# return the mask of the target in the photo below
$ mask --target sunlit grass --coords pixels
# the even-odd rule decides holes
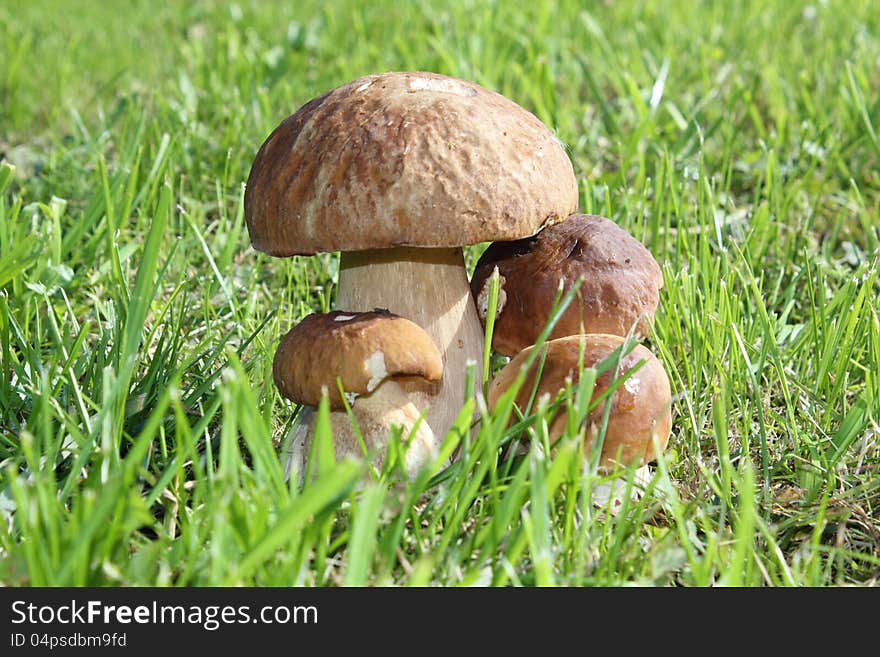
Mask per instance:
[[[880,16],[871,2],[651,2],[395,3],[392,22],[387,3],[335,2],[132,2],[124,13],[103,2],[0,2],[0,386],[0,583],[8,585],[365,585],[824,585],[876,583],[880,568],[880,284],[876,278],[880,249]],[[307,313],[333,307],[336,255],[273,259],[251,250],[243,217],[243,184],[256,149],[274,126],[311,97],[365,73],[403,69],[431,70],[472,79],[534,110],[568,146],[581,190],[581,210],[611,217],[645,243],[662,266],[665,282],[653,332],[647,342],[669,373],[674,395],[672,440],[645,493],[614,515],[589,503],[592,489],[606,479],[584,464],[576,431],[548,450],[546,404],[517,419],[508,399],[489,414],[480,395],[466,403],[436,462],[410,481],[402,481],[394,456],[381,471],[328,457],[329,435],[320,429],[306,486],[284,480],[282,452],[297,410],[278,396],[270,366],[280,336]],[[586,412],[589,395],[574,388],[560,406],[575,419]],[[483,244],[465,254],[472,267]],[[476,389],[488,373],[472,372]]]

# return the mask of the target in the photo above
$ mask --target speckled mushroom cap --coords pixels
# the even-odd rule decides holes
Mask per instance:
[[[338,376],[346,393],[370,394],[388,377],[420,377],[429,381],[439,381],[442,375],[442,360],[438,349],[431,338],[415,323],[386,311],[378,310],[369,312],[334,311],[329,313],[308,315],[282,338],[273,362],[273,375],[276,385],[283,396],[300,404],[316,406],[326,389],[332,409],[344,408],[336,381]]]
[[[671,432],[671,392],[669,380],[659,360],[645,346],[637,345],[621,358],[617,376],[622,377],[643,359],[645,363],[620,385],[611,396],[611,408],[599,466],[607,471],[616,463],[626,466],[635,462],[641,465],[656,459],[651,436],[656,435],[660,450],[665,449]],[[564,388],[567,376],[576,384],[582,348],[584,368],[597,366],[625,343],[625,338],[601,333],[558,338],[545,343],[548,351],[542,367],[535,400],[546,394],[552,399]],[[512,386],[533,346],[517,354],[497,375],[491,383],[488,393],[489,408],[494,408],[501,394]],[[525,382],[518,392],[515,403],[524,413],[530,398],[540,360],[536,359],[527,373]],[[585,445],[586,451],[601,425],[604,403],[598,405],[587,417]],[[555,441],[564,431],[567,420],[565,408],[560,408],[549,429],[550,441]],[[608,370],[598,377],[593,392],[594,399],[608,389],[612,379],[612,371]]]
[[[399,246],[452,247],[493,240],[512,240],[531,235],[545,225],[561,220],[577,208],[578,192],[572,165],[561,143],[538,118],[509,99],[470,82],[426,72],[392,72],[362,77],[310,101],[278,126],[261,147],[253,163],[245,192],[245,215],[253,247],[274,256],[307,255],[328,251],[349,251]]]
[[[487,287],[486,283],[496,265],[502,278],[499,296],[499,308],[493,334],[493,348],[510,357],[534,343],[548,321],[561,278],[566,292],[581,275],[584,279],[576,295],[548,337],[553,338],[582,333],[603,333],[626,336],[635,323],[635,335],[644,336],[651,330],[649,324],[659,303],[659,290],[663,284],[662,271],[647,248],[612,221],[599,216],[576,214],[562,222],[546,228],[533,237],[515,241],[493,243],[479,259],[471,281],[471,287],[481,319],[485,323]]]

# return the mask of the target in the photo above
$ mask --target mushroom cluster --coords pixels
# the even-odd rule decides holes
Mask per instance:
[[[255,157],[247,182],[244,207],[250,237],[254,248],[279,257],[341,251],[335,308],[347,316],[380,308],[419,326],[439,350],[442,371],[439,380],[410,375],[396,383],[421,415],[422,431],[440,443],[463,406],[468,366],[481,370],[484,334],[471,295],[462,246],[488,241],[521,239],[569,216],[578,206],[578,190],[573,168],[562,144],[537,117],[503,96],[467,81],[426,72],[393,72],[361,77],[310,101],[272,131]],[[299,356],[303,351],[283,347],[295,338],[285,338],[275,358],[275,373],[284,372],[291,384],[280,383],[279,391],[293,401],[308,406],[315,402],[293,383],[294,374],[315,365]],[[330,412],[338,452],[342,448],[350,421],[344,408]],[[340,358],[356,369],[371,366],[357,360],[364,355],[340,342]],[[363,441],[376,447],[373,458],[382,459],[382,423],[369,423],[376,431]],[[408,460],[408,469],[417,469],[431,455],[429,449]],[[339,360],[331,374],[349,385]],[[307,449],[311,429],[306,429],[301,443]]]
[[[393,426],[405,441],[404,469],[414,473],[432,457],[463,406],[468,368],[481,372],[487,279],[497,267],[502,283],[492,347],[513,359],[492,382],[492,391],[500,391],[543,329],[559,285],[583,281],[576,301],[556,325],[539,385],[551,395],[572,371],[570,336],[587,336],[588,348],[578,347],[587,367],[608,356],[628,334],[646,335],[663,279],[648,250],[607,219],[577,214],[578,189],[573,167],[562,144],[538,118],[509,99],[467,81],[427,72],[393,72],[361,77],[308,102],[278,126],[258,150],[247,181],[244,210],[252,246],[277,258],[340,251],[335,312],[309,315],[282,338],[272,366],[276,385],[283,396],[309,409],[327,397],[336,454],[364,454],[381,464]],[[651,458],[642,434],[656,436],[660,445],[668,438],[669,385],[658,363],[651,363],[627,381],[629,396],[614,392],[611,428],[621,433],[624,447],[608,452],[609,462]],[[494,240],[481,259],[469,282],[461,247]],[[296,428],[298,459],[307,453],[313,427],[308,418]],[[621,369],[652,356],[642,347],[624,357]],[[666,394],[667,400],[651,406],[645,396]],[[602,454],[613,449],[607,435]]]

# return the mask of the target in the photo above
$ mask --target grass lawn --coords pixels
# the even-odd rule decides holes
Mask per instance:
[[[0,0],[0,584],[8,585],[783,585],[874,585],[880,575],[880,89],[880,14],[871,0],[791,2],[596,1],[457,2],[208,2]],[[332,309],[338,260],[335,254],[275,260],[251,249],[243,217],[243,186],[256,150],[275,125],[311,98],[363,74],[385,70],[429,70],[469,79],[502,93],[537,114],[566,144],[578,179],[582,211],[611,217],[644,243],[662,266],[665,282],[653,332],[646,342],[668,371],[674,394],[672,439],[644,496],[613,517],[590,504],[590,491],[604,479],[582,465],[577,434],[550,457],[546,449],[546,409],[509,430],[506,414],[469,401],[443,448],[459,458],[402,482],[393,470],[372,474],[363,463],[319,459],[307,487],[285,483],[280,455],[298,409],[278,395],[270,371],[279,337],[308,312]],[[566,402],[578,414],[590,399],[574,391]],[[466,249],[471,268],[486,245]],[[531,447],[523,455],[507,448],[516,439]],[[483,420],[471,430],[467,421],[475,410]]]

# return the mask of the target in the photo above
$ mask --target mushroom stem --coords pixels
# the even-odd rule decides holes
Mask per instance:
[[[627,480],[625,474],[597,485],[592,489],[592,504],[601,509],[608,509],[612,515],[618,515],[623,505],[623,500],[626,493]],[[650,483],[652,476],[651,468],[646,463],[635,470],[633,478],[633,486],[630,492],[630,501],[637,501],[644,493],[644,488]]]
[[[405,470],[412,475],[435,454],[438,446],[433,432],[426,420],[420,418],[420,413],[406,392],[397,381],[386,380],[372,394],[357,396],[351,408],[367,449],[377,465],[382,463],[387,454],[386,440],[393,425],[401,428],[401,439],[409,442],[404,459]],[[349,455],[357,457],[363,456],[363,451],[346,411],[331,412],[330,419],[337,459]]]
[[[403,460],[406,473],[414,474],[437,453],[438,443],[430,426],[397,381],[387,379],[371,394],[356,396],[351,408],[366,447],[375,464],[380,467],[387,455],[386,441],[391,427],[397,426],[401,427],[401,439],[409,443]],[[286,456],[285,476],[294,476],[302,483],[317,415],[313,406],[305,406],[295,421],[292,439]],[[335,456],[339,459],[349,456],[360,459],[363,455],[363,449],[346,411],[331,411],[330,420]]]
[[[410,380],[401,384],[419,411],[427,408],[425,420],[434,431],[439,442],[451,427],[463,404],[467,365],[473,361],[476,373],[482,372],[483,332],[471,294],[461,248],[399,248],[341,253],[336,309],[348,311],[369,311],[375,308],[384,308],[417,324],[434,340],[443,357],[443,379],[438,383]]]

